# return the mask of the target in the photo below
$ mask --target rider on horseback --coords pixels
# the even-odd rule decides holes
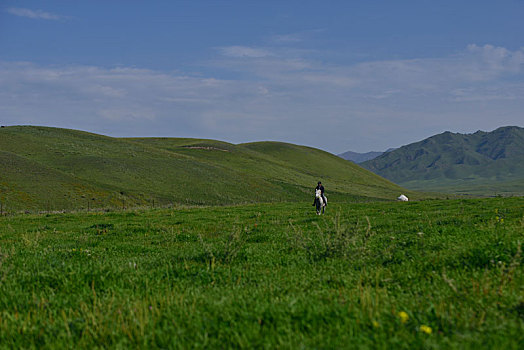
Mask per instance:
[[[324,194],[324,187],[321,183],[320,181],[319,181],[315,190],[320,190],[321,192],[322,198],[324,202],[324,205],[327,206],[327,200]],[[315,201],[313,204],[314,207],[315,203]]]

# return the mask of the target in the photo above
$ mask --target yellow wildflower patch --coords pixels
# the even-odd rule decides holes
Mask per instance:
[[[409,316],[406,312],[402,311],[398,313],[398,315],[402,323],[406,323],[408,321],[409,317]]]
[[[420,327],[420,331],[425,333],[427,334],[431,334],[432,332],[432,328],[428,326],[424,325],[421,325]]]

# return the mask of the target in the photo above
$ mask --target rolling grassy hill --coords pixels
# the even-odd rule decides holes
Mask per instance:
[[[312,189],[319,179],[325,183],[330,199],[338,201],[380,199],[394,199],[402,192],[414,198],[420,198],[421,194],[410,192],[362,168],[331,154],[312,148],[276,142],[263,142],[235,145],[219,141],[175,138],[115,138],[79,131],[45,127],[23,126],[0,128],[0,199],[3,205],[16,210],[43,209],[54,210],[93,207],[109,207],[177,204],[211,205],[285,201],[310,201],[312,196]]]
[[[400,185],[413,189],[427,189],[467,193],[486,194],[506,193],[511,194],[524,194],[524,128],[516,127],[502,127],[491,132],[485,132],[479,131],[473,134],[462,134],[447,132],[434,136],[419,142],[408,145],[384,154],[374,159],[360,164],[364,167]]]

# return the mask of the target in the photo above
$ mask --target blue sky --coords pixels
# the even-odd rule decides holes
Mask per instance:
[[[237,143],[264,140],[277,140],[317,147],[331,152],[383,150],[417,141],[443,131],[463,132],[488,131],[504,125],[524,125],[524,0],[478,1],[197,1],[6,1],[0,2],[0,121],[1,125],[30,124],[74,128],[115,136],[160,136],[213,138]]]

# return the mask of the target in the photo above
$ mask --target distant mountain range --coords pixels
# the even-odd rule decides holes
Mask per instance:
[[[446,132],[428,138],[419,142],[413,143],[385,153],[375,158],[362,162],[361,166],[404,187],[412,189],[439,190],[454,192],[477,193],[482,194],[501,193],[524,194],[524,128],[513,126],[499,128],[491,132],[478,131],[472,134],[465,134]]]
[[[391,148],[383,152],[377,152],[373,151],[364,153],[361,153],[349,151],[337,155],[340,157],[358,164],[366,161],[371,160],[385,153],[395,149],[396,148]]]
[[[383,154],[385,152],[377,152],[371,151],[373,152],[360,153],[349,151],[346,152],[338,155],[340,157],[358,164],[375,158]]]

